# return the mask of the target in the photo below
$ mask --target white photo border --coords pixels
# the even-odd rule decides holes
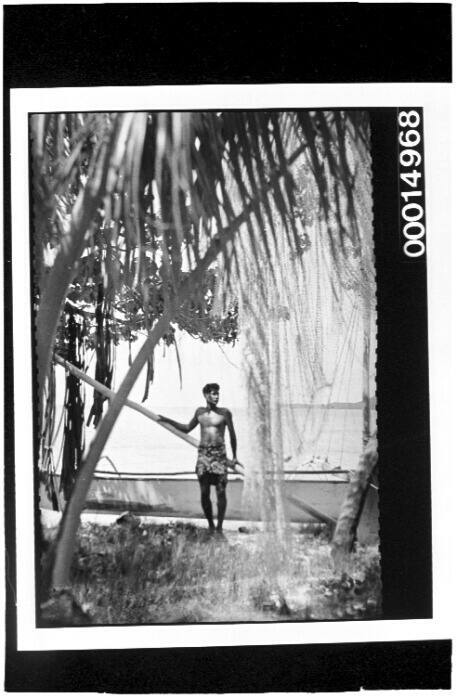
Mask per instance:
[[[452,85],[446,84],[392,84],[271,85],[236,85],[21,89],[11,90],[11,165],[13,309],[13,326],[15,441],[17,622],[18,650],[53,650],[188,647],[365,642],[442,639],[454,636],[449,608],[452,604],[451,571],[453,549],[452,530],[453,494],[449,436],[452,432],[451,393],[448,375],[451,353],[449,305],[451,270],[451,255],[445,252],[451,248],[450,107]],[[29,147],[28,116],[31,112],[151,110],[265,109],[396,107],[406,105],[423,106],[424,124],[427,216],[427,256],[432,482],[433,618],[422,620],[386,620],[298,623],[224,624],[163,626],[106,626],[59,628],[36,628],[35,577],[32,571],[35,565],[32,388],[32,325],[30,295]]]

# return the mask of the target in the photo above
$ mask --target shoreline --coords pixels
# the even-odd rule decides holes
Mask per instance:
[[[133,514],[142,524],[155,525],[169,525],[181,523],[195,526],[202,529],[207,529],[208,525],[205,518],[191,517],[141,515]],[[93,512],[83,512],[81,516],[81,524],[95,524],[103,526],[110,526],[115,523],[122,516],[131,512],[126,510],[123,512],[118,512],[114,513],[110,512],[103,513]],[[265,530],[265,522],[250,520],[238,520],[226,519],[224,522],[224,530],[238,533],[240,527],[247,527],[250,533],[259,532]],[[63,513],[47,509],[40,509],[41,522],[44,529],[53,529],[59,525]],[[312,529],[320,529],[323,525],[318,523],[312,524],[289,522],[288,525],[292,531],[299,532],[305,527]]]

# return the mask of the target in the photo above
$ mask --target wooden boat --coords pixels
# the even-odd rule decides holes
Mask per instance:
[[[85,512],[113,513],[127,511],[144,516],[185,518],[202,518],[199,489],[195,473],[190,472],[145,474],[141,473],[115,473],[98,470],[92,481],[86,502]],[[306,524],[324,523],[335,524],[349,484],[349,471],[338,470],[337,473],[329,471],[285,471],[284,488],[285,514],[290,522]],[[259,519],[258,513],[249,509],[243,501],[243,490],[244,482],[242,476],[229,474],[229,482],[227,488],[228,505],[226,519],[242,521]],[[358,531],[358,539],[363,542],[375,542],[378,538],[378,490],[374,486],[369,489]],[[59,509],[64,508],[64,501],[59,491],[60,475],[52,475],[53,487],[57,497]],[[40,489],[40,505],[44,508],[54,508],[43,484]]]

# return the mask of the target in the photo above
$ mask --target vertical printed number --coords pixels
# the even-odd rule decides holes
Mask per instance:
[[[402,204],[400,213],[402,234],[402,248],[405,255],[411,259],[422,257],[425,252],[425,202],[423,182],[423,158],[419,148],[423,147],[422,138],[422,124],[420,112],[411,108],[410,110],[400,110],[398,114],[398,124],[399,128],[398,139],[399,147],[400,189],[400,197]]]
[[[401,127],[409,127],[413,128],[418,126],[420,122],[420,117],[417,111],[411,110],[408,112],[404,111],[400,111],[398,118],[398,122]]]

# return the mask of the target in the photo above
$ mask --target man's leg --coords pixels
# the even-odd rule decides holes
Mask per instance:
[[[201,492],[201,503],[203,511],[208,522],[209,527],[212,531],[215,528],[214,523],[212,511],[212,506],[210,496],[210,485],[209,478],[204,475],[199,479],[199,483]]]
[[[216,485],[218,514],[217,519],[217,530],[222,533],[223,524],[227,505],[226,490],[226,479],[221,477]]]

